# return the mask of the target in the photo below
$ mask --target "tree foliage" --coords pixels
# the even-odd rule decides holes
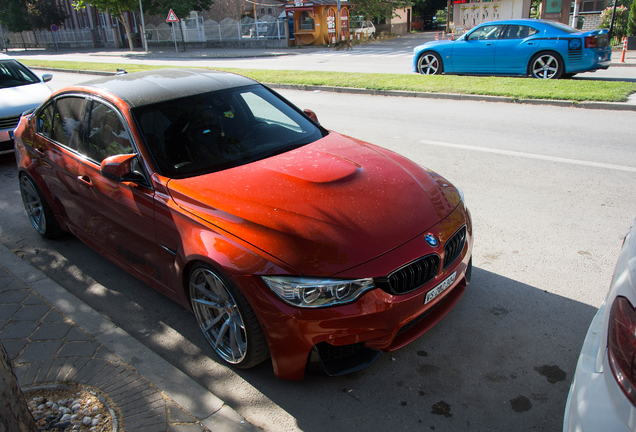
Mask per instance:
[[[414,0],[413,5],[413,16],[435,16],[437,11],[446,8],[447,4],[447,0]]]
[[[18,32],[37,29],[48,29],[52,24],[61,25],[67,16],[61,7],[55,4],[53,0],[0,0],[0,10],[7,10],[0,15],[0,21],[12,32]]]
[[[209,10],[214,2],[213,0],[144,0],[143,1],[144,12],[150,15],[158,15],[166,18],[171,8],[177,16],[177,17],[181,19],[189,17],[190,11],[196,11],[200,12]]]
[[[353,15],[362,16],[369,19],[381,19],[390,18],[396,15],[396,10],[404,9],[406,7],[411,6],[412,2],[409,0],[396,0],[392,1],[382,0],[353,0],[352,2],[356,4],[355,8],[352,13]]]
[[[614,22],[612,36],[614,40],[615,37],[617,42],[621,43],[623,38],[627,33],[627,26],[629,15],[629,9],[625,6],[617,6],[614,16]],[[598,28],[610,28],[613,10],[613,7],[608,7],[601,13],[601,23]]]
[[[630,36],[636,36],[636,2],[632,2],[632,3],[629,15],[627,27],[627,35]]]

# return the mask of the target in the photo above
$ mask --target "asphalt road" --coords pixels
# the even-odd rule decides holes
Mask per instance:
[[[190,314],[98,255],[71,235],[56,241],[41,240],[28,222],[21,203],[13,157],[0,158],[0,206],[3,216],[0,226],[0,241],[223,399],[251,422],[269,431],[431,430],[517,431],[560,431],[568,389],[585,332],[608,288],[622,239],[636,216],[636,149],[633,144],[633,113],[540,106],[284,91],[283,95],[301,107],[314,109],[324,127],[392,149],[438,172],[463,189],[473,216],[475,237],[473,281],[455,309],[432,330],[406,348],[383,356],[369,369],[346,377],[330,378],[308,374],[301,383],[275,379],[269,361],[249,371],[235,372],[217,363]],[[79,81],[90,77],[56,74],[52,83],[60,84],[67,79]]]

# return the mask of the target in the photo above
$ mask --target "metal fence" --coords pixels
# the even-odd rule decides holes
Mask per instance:
[[[149,42],[161,42],[172,41],[175,36],[177,41],[196,42],[234,40],[253,39],[283,39],[286,37],[285,32],[285,26],[288,22],[284,19],[271,21],[255,21],[240,22],[230,19],[226,19],[219,22],[208,20],[198,23],[197,27],[189,27],[187,21],[183,27],[183,33],[180,27],[176,26],[174,28],[175,35],[173,37],[173,29],[167,24],[163,23],[157,26],[146,25],[146,37]]]
[[[52,44],[56,42],[61,43],[72,43],[89,45],[94,43],[92,32],[90,29],[75,30],[67,30],[61,29],[56,32],[42,30],[38,31],[25,31],[21,33],[5,33],[5,38],[9,40],[11,44],[20,44],[24,43],[31,46],[41,44]]]

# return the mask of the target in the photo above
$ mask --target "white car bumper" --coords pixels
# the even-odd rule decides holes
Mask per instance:
[[[596,363],[600,343],[606,304],[604,302],[593,320],[586,336],[577,365],[575,375],[569,393],[565,411],[563,432],[596,432],[600,431],[627,432],[632,431],[618,415],[615,400],[616,392],[622,393],[611,374],[607,360],[606,347],[602,349],[605,357],[602,370],[598,372]],[[616,388],[610,389],[610,384]]]

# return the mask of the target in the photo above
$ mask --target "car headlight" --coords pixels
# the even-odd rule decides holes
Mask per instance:
[[[460,198],[465,207],[466,207],[466,204],[463,191],[459,188],[456,187],[457,190],[460,196]]]
[[[369,278],[365,279],[350,280],[338,279],[322,279],[293,276],[263,276],[262,278],[272,291],[285,302],[293,306],[309,308],[316,308],[344,304],[353,301],[357,298],[364,292],[375,287],[373,280]]]

